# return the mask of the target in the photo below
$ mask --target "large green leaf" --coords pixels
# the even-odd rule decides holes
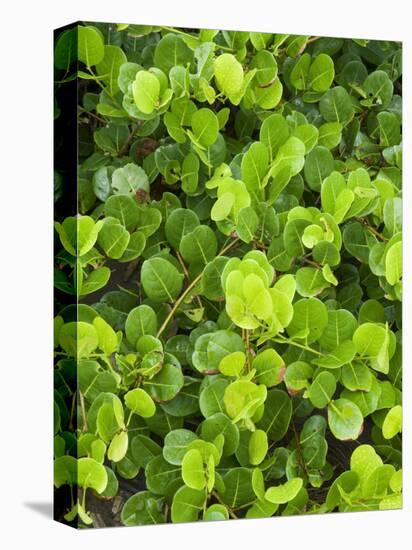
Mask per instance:
[[[149,298],[156,302],[173,302],[179,295],[182,289],[183,277],[174,265],[164,259],[159,257],[155,257],[145,261],[142,266],[141,275],[141,279],[144,291]]]

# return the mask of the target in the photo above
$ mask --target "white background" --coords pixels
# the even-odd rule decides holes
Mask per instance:
[[[0,173],[0,340],[1,344],[0,367],[0,462],[0,541],[6,549],[23,548],[28,545],[45,548],[123,548],[131,544],[183,549],[224,548],[238,549],[264,547],[304,548],[320,550],[328,548],[361,550],[364,546],[374,550],[409,547],[408,535],[411,531],[411,420],[410,399],[412,386],[410,313],[411,307],[411,197],[410,186],[411,166],[409,154],[411,150],[411,58],[412,42],[407,0],[282,1],[196,0],[132,0],[46,0],[41,2],[6,0],[1,8],[0,131],[2,159]],[[50,521],[52,490],[52,407],[51,321],[52,316],[52,29],[75,20],[87,20],[218,28],[286,33],[404,40],[404,73],[405,199],[404,260],[405,300],[408,305],[404,310],[404,424],[405,498],[403,511],[361,513],[216,523],[106,529],[79,532]]]

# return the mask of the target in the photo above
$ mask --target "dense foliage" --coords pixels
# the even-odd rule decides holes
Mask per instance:
[[[402,276],[401,128],[401,45],[394,42],[92,23],[63,31],[55,44],[56,88],[79,76],[78,134],[78,214],[56,220],[57,251],[55,284],[60,308],[55,319],[55,486],[71,491],[72,501],[64,511],[66,521],[97,525],[95,509],[106,510],[107,524],[129,525],[312,513],[397,508],[401,506],[401,310]],[[65,174],[56,173],[55,204],[62,200]],[[64,306],[65,293],[79,299],[79,306]],[[78,487],[79,500],[73,499],[73,487]],[[56,104],[56,118],[65,106]]]

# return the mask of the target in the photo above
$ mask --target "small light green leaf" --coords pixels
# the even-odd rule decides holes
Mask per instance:
[[[385,276],[387,280],[390,285],[394,285],[398,283],[402,276],[402,241],[398,241],[391,246],[390,247],[386,254],[385,261]]]
[[[248,446],[249,454],[249,460],[252,465],[257,465],[261,463],[267,455],[268,447],[268,440],[266,432],[260,429],[256,429],[252,434],[249,440],[249,448]]]
[[[103,465],[94,460],[95,459],[85,457],[77,459],[77,484],[84,489],[91,488],[98,493],[102,493],[106,487],[108,479],[107,473]]]
[[[354,440],[358,438],[363,428],[363,417],[361,412],[357,405],[347,399],[339,399],[335,401],[331,401],[328,406],[328,422],[333,435],[338,439],[343,441],[350,440]]]
[[[224,53],[216,58],[213,65],[214,75],[219,89],[227,96],[228,96],[238,93],[241,89],[243,85],[244,75],[242,66],[232,54]]]
[[[124,430],[119,433],[115,434],[115,435],[110,443],[107,454],[108,459],[114,462],[120,462],[125,456],[127,451],[128,445],[128,434]]]
[[[295,478],[288,481],[282,485],[271,487],[266,490],[265,497],[267,500],[275,504],[284,504],[294,499],[297,495],[301,489],[303,485],[303,480],[300,478]]]
[[[382,428],[382,432],[385,439],[391,439],[401,431],[402,427],[402,406],[397,405],[389,410],[384,420]]]
[[[240,351],[234,352],[227,355],[221,360],[219,364],[219,368],[220,372],[226,376],[231,376],[238,377],[243,369],[246,361],[246,357],[244,353]]]
[[[144,418],[154,416],[156,409],[156,407],[152,399],[142,388],[136,388],[127,392],[124,397],[125,403],[128,408],[135,413]]]
[[[160,91],[160,83],[158,78],[152,73],[148,71],[141,70],[137,74],[132,86],[133,98],[138,109],[145,114],[151,114],[157,107],[159,103]]]
[[[117,336],[115,332],[111,326],[103,319],[99,317],[97,317],[93,320],[93,324],[97,332],[99,341],[99,347],[106,355],[110,355],[115,352],[118,348],[119,344]]]
[[[191,488],[197,490],[203,490],[206,486],[206,476],[202,456],[199,450],[195,449],[188,450],[183,458],[182,465],[182,477],[186,485]]]

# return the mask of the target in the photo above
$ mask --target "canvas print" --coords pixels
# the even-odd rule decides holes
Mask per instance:
[[[56,520],[80,528],[92,528],[396,509],[402,507],[402,43],[380,40],[88,22],[79,22],[55,31],[54,71],[55,77],[55,264],[54,475]]]

